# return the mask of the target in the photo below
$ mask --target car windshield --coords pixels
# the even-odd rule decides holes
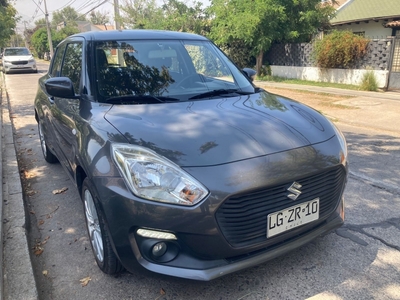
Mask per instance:
[[[29,55],[30,53],[28,49],[24,48],[8,48],[10,49],[5,49],[4,54],[4,56],[18,56]]]
[[[170,40],[156,41],[131,40],[127,41],[107,41],[95,43],[95,59],[97,88],[101,102],[108,102],[122,97],[125,103],[129,101],[129,96],[132,96],[132,101],[136,102],[139,96],[151,96],[182,101],[192,99],[211,98],[217,96],[222,96],[226,97],[254,93],[254,88],[248,79],[243,74],[215,45],[208,41],[186,41]]]

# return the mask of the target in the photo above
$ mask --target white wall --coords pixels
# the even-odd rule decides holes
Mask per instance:
[[[362,81],[363,74],[369,71],[368,70],[354,69],[322,69],[315,67],[304,67],[282,66],[271,66],[272,75],[287,78],[299,79],[304,80],[322,82],[341,83],[345,84],[360,85]],[[385,70],[373,70],[374,73],[377,80],[378,86],[380,88],[384,88],[386,85],[389,71]]]
[[[382,24],[385,22],[382,19],[377,22],[371,20],[367,23],[363,22],[358,23],[360,24],[353,23],[345,25],[338,25],[334,27],[334,29],[341,30],[348,30],[354,32],[365,32],[365,37],[370,38],[385,38],[392,35],[392,28],[384,28]]]

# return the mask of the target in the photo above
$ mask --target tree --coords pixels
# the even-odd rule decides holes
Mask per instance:
[[[46,25],[46,19],[44,18],[42,18],[37,20],[33,23],[35,23],[35,27],[38,28],[45,27]]]
[[[18,19],[16,16],[17,12],[14,7],[7,2],[7,0],[1,0],[0,3],[0,47],[2,47],[6,46],[9,41],[11,37],[14,33]]]
[[[79,32],[79,30],[75,27],[71,26],[67,26],[55,32],[52,32],[52,41],[54,49],[62,40],[63,40],[69,36],[75,34]]]
[[[34,49],[35,54],[36,53],[38,57],[43,57],[44,53],[49,51],[48,42],[47,30],[44,26],[34,32],[31,37],[31,44]]]
[[[26,28],[24,31],[24,36],[27,44],[30,49],[32,47],[31,38],[34,33],[39,29],[42,28],[46,28],[46,22],[45,18],[43,18],[35,21],[35,26],[32,30],[32,28]]]
[[[124,5],[120,6],[124,16],[121,19],[125,27],[130,28],[156,29],[191,32],[205,35],[208,31],[208,18],[206,12],[202,7],[201,2],[196,2],[189,6],[178,0],[165,0],[162,6],[157,5],[157,0],[125,0]]]
[[[186,5],[185,3],[177,0],[168,0],[162,7],[164,12],[164,16],[162,24],[163,29],[170,30],[186,32],[191,32],[204,35],[208,33],[207,26],[207,15],[205,11],[202,7],[202,2],[196,2],[191,6]]]
[[[52,19],[51,23],[53,28],[57,28],[58,25],[63,24],[65,25],[63,26],[71,26],[76,27],[76,21],[84,21],[86,20],[85,16],[81,15],[79,15],[77,11],[73,8],[69,6],[65,7],[65,8],[58,12],[57,11],[53,13]]]
[[[245,45],[253,49],[251,54],[257,57],[256,63],[257,71],[260,74],[264,53],[269,49],[273,42],[293,41],[304,41],[311,38],[311,35],[316,32],[318,28],[328,23],[329,18],[333,15],[334,9],[330,6],[322,5],[320,0],[212,0],[209,10],[212,17],[211,36],[217,44],[228,44],[232,42],[240,41]]]
[[[49,48],[47,30],[45,27],[41,27],[32,34],[31,39],[31,44],[38,57],[43,57],[44,53],[50,51]],[[52,39],[52,43],[54,48],[63,40],[69,36],[79,32],[77,28],[72,26],[68,26],[56,31],[51,29]]]
[[[104,13],[97,11],[94,11],[90,12],[90,20],[92,24],[97,25],[101,25],[110,23],[110,19],[108,15],[108,13]]]
[[[154,29],[162,29],[160,22],[164,17],[161,8],[157,4],[157,0],[124,0],[123,5],[121,5],[121,23],[125,28]]]

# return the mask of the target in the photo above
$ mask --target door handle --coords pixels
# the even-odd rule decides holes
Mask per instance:
[[[50,103],[50,104],[54,104],[54,97],[50,96],[52,97],[48,97],[48,99]]]

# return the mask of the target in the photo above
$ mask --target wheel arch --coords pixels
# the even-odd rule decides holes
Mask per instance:
[[[79,165],[78,165],[76,169],[75,174],[76,186],[77,186],[80,197],[82,198],[82,191],[83,181],[84,181],[86,177],[88,177],[86,173],[83,168]]]

